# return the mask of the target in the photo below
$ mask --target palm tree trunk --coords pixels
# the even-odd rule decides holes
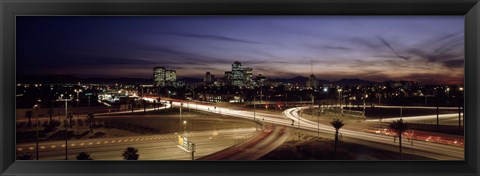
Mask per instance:
[[[400,133],[399,138],[399,146],[400,160],[402,160],[402,137]]]
[[[90,128],[90,130],[93,134],[93,130],[92,126],[93,120],[90,120],[89,126]]]
[[[334,153],[335,155],[337,151],[338,137],[338,130],[336,130],[335,137],[335,142]]]

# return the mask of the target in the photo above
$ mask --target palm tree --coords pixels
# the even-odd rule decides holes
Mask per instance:
[[[71,129],[72,125],[73,113],[71,112],[69,112],[67,116],[67,117],[69,121],[69,125]]]
[[[50,106],[47,112],[49,116],[50,120],[49,118],[50,125],[52,125],[52,117],[54,113],[54,111],[52,107]]]
[[[138,160],[139,156],[138,151],[136,148],[132,147],[129,147],[125,149],[122,154],[124,160]]]
[[[77,160],[93,160],[90,156],[90,154],[85,152],[80,152],[76,157]]]
[[[147,104],[146,100],[143,100],[142,103],[144,111],[145,112],[146,112],[146,108]]]
[[[130,104],[131,112],[134,112],[135,102],[133,99],[130,99]]]
[[[34,157],[30,154],[24,153],[22,154],[17,156],[17,159],[20,160],[32,160],[33,158]]]
[[[89,123],[90,131],[93,132],[93,123],[94,117],[93,113],[88,113],[87,118]]]
[[[398,119],[400,120],[394,121],[389,124],[389,128],[395,132],[396,134],[395,138],[397,138],[398,136],[399,142],[399,147],[400,159],[402,159],[402,134],[408,130],[408,124],[403,122],[403,119]]]
[[[31,119],[33,116],[33,111],[26,111],[25,113],[25,117],[28,118],[28,128],[30,128],[31,124]]]
[[[345,125],[342,120],[338,119],[333,119],[330,123],[335,129],[335,142],[334,153],[335,155],[337,151],[338,137],[340,128],[341,128]]]

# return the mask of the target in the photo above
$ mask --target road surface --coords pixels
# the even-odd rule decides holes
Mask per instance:
[[[300,129],[313,131],[317,131],[320,125],[320,133],[334,134],[334,128],[314,122],[302,118],[298,115],[298,111],[309,107],[300,107],[298,108],[291,108],[284,111],[284,115],[279,115],[255,112],[255,120],[260,121],[287,126],[292,126],[292,121],[294,127],[298,129],[298,123],[300,123]],[[415,150],[414,154],[441,160],[464,160],[464,148],[453,146],[420,141],[414,141],[414,146],[412,150]],[[351,139],[352,142],[382,149],[386,149],[394,151],[398,151],[398,143],[394,143],[393,137],[374,134],[358,131],[343,129],[341,132],[345,138]],[[197,104],[194,109],[232,116],[254,120],[254,111],[236,110],[220,107],[216,107],[213,105],[209,105]],[[173,106],[180,106],[180,102],[173,102]],[[284,119],[286,115],[290,119]]]
[[[68,141],[68,155],[69,160],[75,160],[76,155],[80,152],[88,152],[94,160],[122,160],[121,154],[124,149],[131,146],[138,149],[140,156],[139,160],[191,160],[191,155],[177,146],[178,140],[176,134],[164,134],[162,135],[149,135],[130,137],[108,138],[73,140]],[[193,131],[188,134],[190,141],[196,143],[197,152],[195,154],[196,157],[201,157],[224,149],[238,143],[238,140],[245,140],[244,136],[254,136],[257,132],[255,128],[240,128],[238,129],[231,129],[203,131]],[[39,156],[40,160],[61,160],[65,159],[65,141],[49,141],[39,143]],[[17,155],[26,152],[32,154],[35,159],[35,143],[23,143],[17,145]]]

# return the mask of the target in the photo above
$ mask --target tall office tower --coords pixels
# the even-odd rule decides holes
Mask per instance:
[[[232,85],[235,86],[244,86],[244,72],[241,63],[237,61],[235,61],[232,65],[232,73],[231,71],[232,77]]]
[[[267,79],[265,75],[259,74],[260,75],[256,76],[255,81],[256,79],[256,85],[259,86],[266,86],[268,84]]]
[[[176,81],[176,71],[174,70],[165,70],[165,77],[166,85],[171,86],[173,86]]]
[[[230,71],[225,71],[224,81],[225,85],[231,85],[232,83],[232,72]]]
[[[244,80],[245,86],[249,87],[253,86],[253,69],[251,68],[244,68]]]
[[[212,81],[212,76],[210,72],[206,72],[204,79],[204,81],[205,85],[206,85],[210,84],[213,80]]]
[[[154,67],[153,71],[154,85],[154,86],[159,87],[164,87],[166,84],[166,78],[165,80],[166,75],[166,71],[164,67]]]

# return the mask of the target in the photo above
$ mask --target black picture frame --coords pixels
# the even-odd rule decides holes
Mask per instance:
[[[479,160],[480,156],[479,147],[479,97],[480,39],[480,4],[478,0],[298,0],[177,0],[107,0],[101,1],[81,0],[0,0],[1,20],[1,45],[0,50],[1,56],[0,65],[1,69],[0,90],[0,167],[1,175],[135,175],[277,175],[320,175],[324,176],[335,175],[392,175],[433,175],[440,176],[449,175],[478,176],[480,167]],[[15,161],[15,19],[16,15],[465,15],[465,151],[466,155],[464,161],[86,161]]]

